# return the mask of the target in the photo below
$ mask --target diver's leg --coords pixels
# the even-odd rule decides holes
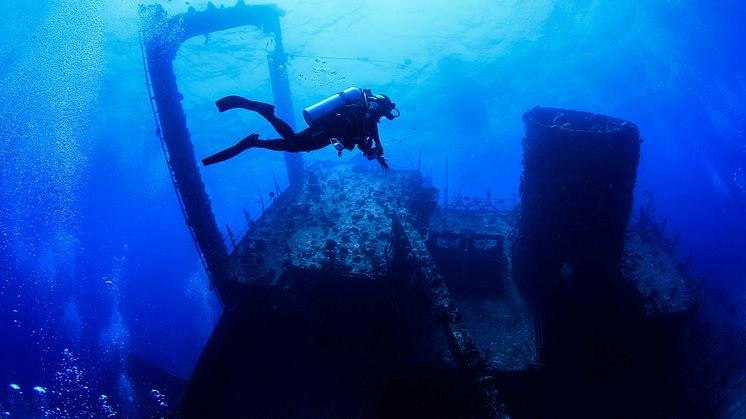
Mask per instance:
[[[215,101],[220,112],[224,112],[230,109],[234,109],[239,108],[253,111],[258,113],[266,119],[282,137],[289,140],[296,135],[293,129],[284,121],[277,117],[274,113],[275,108],[274,105],[251,100],[238,96],[228,96]]]
[[[221,151],[202,160],[203,165],[206,166],[227,160],[252,147],[258,142],[258,134],[251,134],[243,139],[233,146]]]
[[[320,136],[315,137],[309,136],[303,136],[297,135],[291,139],[257,140],[252,147],[261,148],[276,151],[296,152],[317,150],[329,145],[330,143],[328,138]]]
[[[237,144],[219,152],[202,160],[203,165],[206,166],[227,160],[250,148],[260,148],[274,151],[297,152],[318,150],[330,144],[329,138],[323,135],[295,135],[290,139],[258,140],[258,134],[253,134],[243,139]]]
[[[269,116],[262,114],[270,123],[273,127],[284,139],[291,140],[297,135],[291,127],[284,121],[273,114]]]

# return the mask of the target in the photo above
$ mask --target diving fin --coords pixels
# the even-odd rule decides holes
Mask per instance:
[[[212,155],[202,160],[203,165],[206,166],[224,161],[234,157],[244,151],[257,145],[258,138],[258,134],[251,134],[237,143],[237,144]]]
[[[216,105],[221,113],[231,109],[239,108],[254,111],[264,116],[273,116],[275,107],[273,105],[261,102],[253,101],[247,99],[239,96],[226,96],[216,101]]]

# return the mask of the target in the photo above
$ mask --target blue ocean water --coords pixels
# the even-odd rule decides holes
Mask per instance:
[[[666,0],[643,5],[638,1],[394,1],[330,0],[322,2],[280,1],[284,45],[289,57],[287,69],[298,128],[304,127],[301,109],[351,85],[387,93],[402,112],[401,118],[379,124],[386,154],[392,168],[412,168],[421,157],[423,171],[440,189],[446,182],[446,160],[450,193],[516,198],[521,171],[522,114],[536,105],[577,109],[620,117],[638,124],[643,138],[635,195],[638,208],[652,192],[658,216],[671,236],[682,233],[676,256],[682,260],[691,257],[690,270],[704,281],[715,327],[742,331],[746,288],[746,63],[743,52],[745,4],[739,1]],[[167,415],[179,405],[176,390],[190,373],[221,312],[181,214],[155,130],[143,69],[138,29],[138,0],[11,0],[4,5],[4,39],[0,46],[0,399],[0,414],[18,417],[129,417]],[[218,113],[213,101],[230,93],[272,103],[266,56],[274,47],[271,37],[254,28],[244,27],[189,39],[180,49],[174,66],[198,159],[231,145],[253,131],[268,139],[275,136],[267,123],[251,113]],[[255,217],[272,198],[269,193],[289,183],[281,154],[253,149],[220,165],[200,169],[219,224],[239,233],[245,228],[244,208]],[[171,15],[207,7],[207,1],[161,1]],[[340,160],[330,148],[303,155],[307,161]],[[738,411],[738,390],[717,412],[723,417]],[[342,160],[357,160],[358,151],[343,154]],[[233,6],[233,0],[214,4]]]

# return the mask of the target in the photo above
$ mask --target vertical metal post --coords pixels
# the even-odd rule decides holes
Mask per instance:
[[[287,56],[284,51],[282,36],[279,21],[279,16],[271,29],[274,33],[275,47],[274,52],[268,56],[268,63],[275,106],[277,115],[295,129],[296,125],[293,112],[293,105],[290,90],[287,69]],[[290,185],[296,184],[302,181],[304,177],[304,168],[302,156],[296,153],[284,153],[285,162]]]

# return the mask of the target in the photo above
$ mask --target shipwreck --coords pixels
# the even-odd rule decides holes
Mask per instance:
[[[292,121],[292,105],[280,21],[283,12],[274,5],[246,5],[241,1],[233,7],[214,7],[171,16],[160,5],[140,6],[143,56],[157,130],[185,220],[224,311],[195,368],[178,410],[183,417],[324,418],[456,418],[628,416],[667,417],[675,389],[671,354],[693,303],[681,268],[672,257],[671,244],[647,225],[629,225],[641,140],[636,125],[614,117],[564,109],[535,108],[525,113],[524,157],[519,206],[504,206],[490,196],[439,204],[439,190],[426,182],[418,171],[371,172],[352,164],[305,164],[298,155],[286,154],[289,185],[257,220],[248,220],[248,232],[229,247],[215,220],[195,157],[172,65],[179,47],[185,39],[244,25],[255,25],[274,39],[274,50],[268,57],[269,77],[279,117]]]

